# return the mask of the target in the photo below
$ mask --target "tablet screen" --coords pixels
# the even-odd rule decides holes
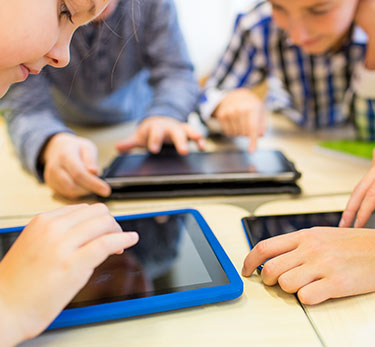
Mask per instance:
[[[113,255],[95,270],[87,285],[82,289],[67,307],[67,309],[151,296],[227,284],[229,280],[194,216],[189,213],[162,215],[154,217],[118,221],[125,231],[137,231],[140,237],[139,243],[121,255]],[[0,244],[1,254],[4,255],[16,238],[19,233],[5,233],[0,235]]]
[[[329,212],[327,213],[295,214],[291,215],[276,215],[272,216],[250,217],[243,220],[245,228],[251,247],[253,247],[259,242],[265,239],[299,230],[318,226],[337,227],[340,221],[342,212]]]
[[[246,174],[243,178],[261,175],[266,175],[270,178],[281,176],[287,172],[289,179],[295,178],[295,170],[280,152],[276,151],[259,150],[253,154],[243,151],[221,152],[201,152],[191,153],[186,156],[180,156],[174,152],[165,152],[158,155],[148,154],[138,154],[123,155],[118,157],[105,172],[104,177],[109,183],[113,179],[123,178],[130,182],[132,177],[136,183],[136,178],[142,178],[146,177],[151,181],[156,179],[161,176],[175,176],[178,181],[183,175],[187,181],[190,176],[198,176],[206,180],[211,178],[215,175],[221,175],[220,177],[230,176],[236,174]]]

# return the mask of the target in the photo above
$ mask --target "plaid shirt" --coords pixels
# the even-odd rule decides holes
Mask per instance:
[[[267,1],[260,1],[247,13],[238,16],[233,37],[215,72],[208,81],[200,108],[203,120],[207,120],[228,91],[237,88],[252,88],[267,79],[269,87],[266,103],[268,110],[284,114],[302,127],[313,129],[333,126],[353,119],[360,138],[375,141],[375,72],[366,70],[363,63],[368,39],[365,33],[358,27],[353,27],[352,33],[340,50],[319,55],[309,55],[291,42],[286,33],[276,26],[272,18],[272,7]]]

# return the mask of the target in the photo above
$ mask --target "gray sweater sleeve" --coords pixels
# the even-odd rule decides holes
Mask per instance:
[[[154,115],[162,115],[169,116],[181,121],[186,121],[189,114],[194,111],[197,105],[199,97],[199,88],[194,75],[194,68],[191,62],[183,36],[179,26],[176,9],[172,0],[158,0],[150,2],[152,5],[147,7],[147,11],[144,16],[141,25],[145,26],[143,29],[144,37],[140,40],[144,47],[143,54],[143,59],[150,72],[149,82],[154,91],[154,99],[152,104],[148,110],[146,117]]]
[[[13,85],[5,97],[1,100],[0,107],[6,119],[10,136],[19,157],[24,167],[30,172],[37,176],[39,180],[43,180],[41,169],[38,166],[38,159],[40,152],[48,139],[52,136],[60,132],[73,132],[65,126],[59,118],[52,101],[51,92],[49,85],[43,74],[36,76],[30,76],[24,83]]]
[[[48,139],[55,134],[61,132],[72,132],[64,124],[62,120],[76,120],[84,124],[105,124],[113,112],[121,113],[122,121],[127,119],[122,114],[122,110],[112,109],[112,105],[103,106],[103,102],[129,82],[134,75],[145,68],[149,71],[149,83],[153,90],[153,100],[151,106],[138,122],[149,116],[162,115],[172,117],[181,121],[186,121],[187,117],[195,108],[198,100],[199,90],[194,76],[193,69],[178,23],[176,9],[172,0],[149,0],[141,2],[122,0],[120,5],[109,21],[112,28],[106,28],[109,24],[100,26],[88,25],[79,29],[73,38],[71,48],[71,63],[66,68],[57,70],[49,67],[39,76],[30,76],[27,81],[13,86],[6,96],[0,103],[0,109],[5,109],[9,132],[18,154],[25,168],[42,180],[42,173],[38,165],[39,154]],[[72,112],[62,115],[57,107],[51,94],[54,89],[67,96],[67,103],[79,109],[86,118],[76,119]],[[127,32],[133,33],[134,27],[138,28],[134,37],[126,44],[126,54],[121,54],[124,47],[124,38],[128,37]],[[102,61],[99,53],[94,54],[90,45],[91,35],[95,38],[93,48],[103,49]],[[136,9],[140,22],[132,22],[132,4],[137,4]],[[116,22],[121,35],[114,35],[112,27],[116,28]],[[111,71],[117,72],[112,84]],[[113,69],[119,56],[118,68]]]

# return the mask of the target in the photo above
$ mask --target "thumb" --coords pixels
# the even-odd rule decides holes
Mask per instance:
[[[85,146],[81,147],[81,157],[84,165],[89,172],[93,174],[97,175],[99,171],[97,159],[97,150],[95,146],[93,145],[89,145],[91,146]]]

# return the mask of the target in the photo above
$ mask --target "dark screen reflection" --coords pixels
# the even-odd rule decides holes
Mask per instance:
[[[74,308],[144,297],[193,289],[228,284],[229,280],[194,216],[189,213],[183,213],[121,221],[119,223],[124,231],[137,231],[140,238],[138,244],[119,255],[113,255],[97,268],[84,288],[77,294],[66,308]],[[13,232],[0,234],[0,245],[1,257],[6,253],[19,234]]]
[[[245,173],[275,174],[290,171],[290,165],[282,156],[279,152],[267,151],[259,150],[253,154],[238,151],[228,152],[205,152],[191,153],[187,156],[181,156],[176,153],[166,152],[155,155],[150,154],[146,155],[123,155],[117,159],[116,164],[106,173],[106,177],[137,177],[167,175],[183,175],[206,174]]]
[[[171,215],[163,215],[152,218],[129,220],[119,222],[124,231],[137,231],[140,238],[139,243],[121,255],[115,255],[110,257],[96,269],[86,286],[82,289],[66,308],[74,308],[103,303],[119,301],[193,289],[228,283],[227,277],[194,217],[190,213]]]
[[[168,277],[167,275],[178,255],[181,238],[182,229],[184,225],[183,217],[178,215],[172,215],[146,219],[123,221],[119,223],[124,231],[137,231],[140,238],[139,243],[130,249],[125,251],[122,255],[114,255],[110,257],[101,265],[96,269],[86,286],[81,290],[68,306],[67,308],[72,308],[107,302],[138,298],[152,295],[160,289],[157,283],[164,277]]]
[[[303,214],[299,215],[272,216],[253,218],[247,219],[248,223],[249,235],[252,247],[262,240],[282,234],[293,232],[299,230],[318,226],[337,227],[341,218],[341,212],[336,212],[332,213]]]

